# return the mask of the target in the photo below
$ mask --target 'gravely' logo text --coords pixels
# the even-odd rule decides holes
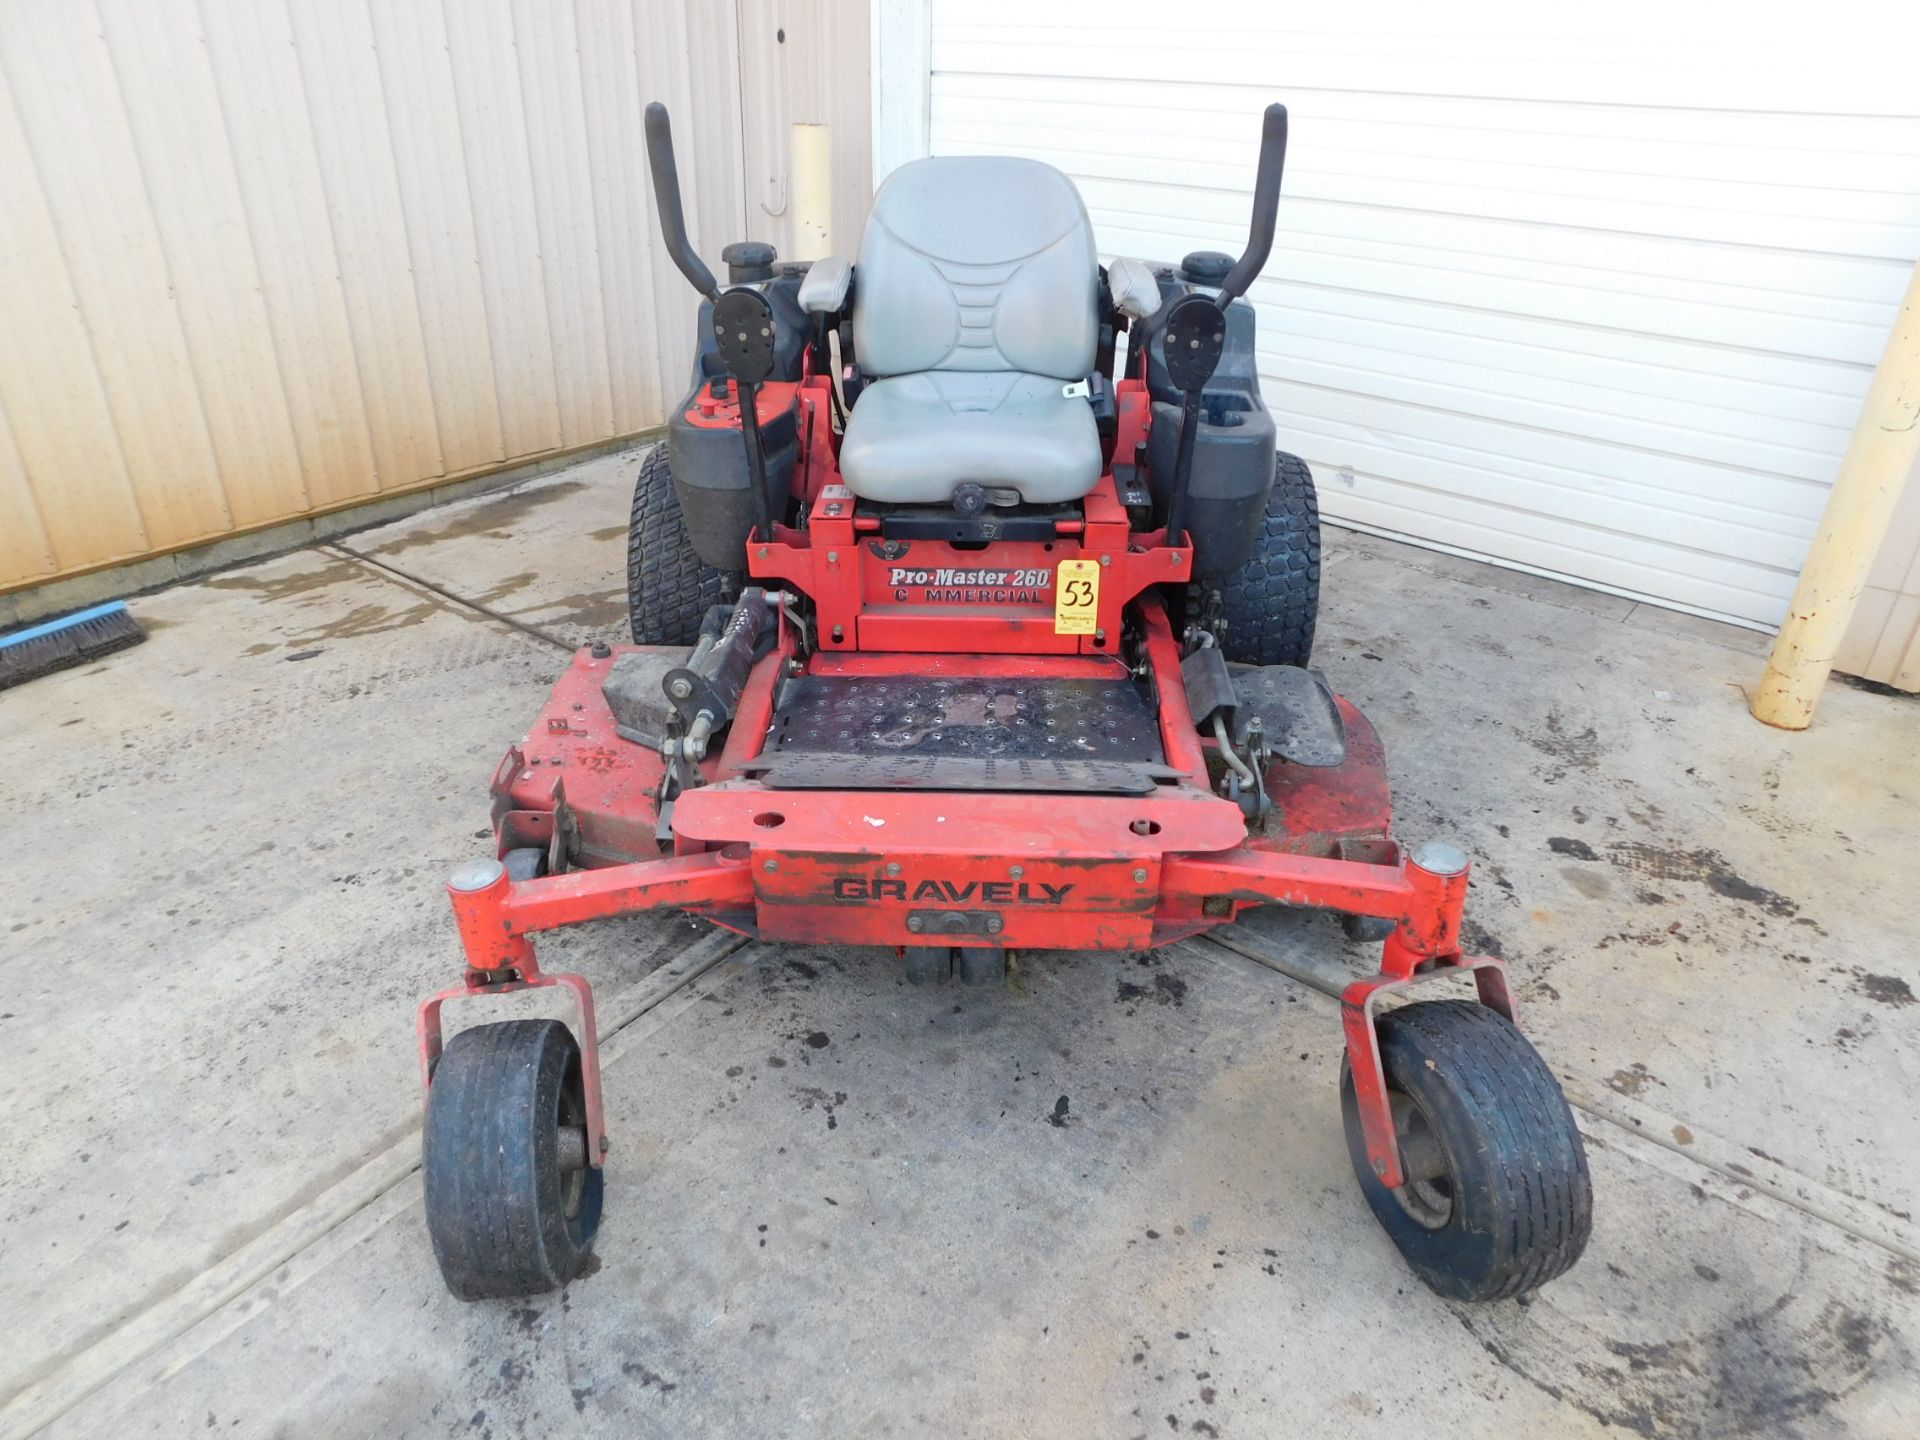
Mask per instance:
[[[932,901],[958,904],[971,900],[986,904],[1056,906],[1062,904],[1074,886],[1024,882],[924,879],[914,883],[899,879],[841,876],[833,881],[833,895],[836,901],[853,902],[889,900],[908,901]]]

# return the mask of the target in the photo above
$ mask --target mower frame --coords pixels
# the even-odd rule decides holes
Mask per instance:
[[[1384,995],[1451,972],[1471,973],[1481,1001],[1518,1023],[1502,960],[1462,954],[1457,944],[1469,874],[1456,849],[1441,842],[1388,861],[1331,858],[1282,852],[1242,850],[1197,855],[1126,849],[1082,872],[1119,890],[1130,883],[1154,903],[1156,944],[1198,932],[1252,905],[1271,904],[1327,909],[1393,921],[1377,974],[1352,981],[1342,993],[1343,1028],[1370,1164],[1385,1185],[1404,1183],[1375,1025],[1376,1006]],[[786,873],[781,892],[845,880],[841,856],[798,853],[747,839],[714,850],[515,882],[497,862],[471,862],[449,879],[448,892],[467,961],[463,984],[432,995],[420,1006],[418,1026],[424,1085],[429,1085],[442,1048],[441,1013],[446,1001],[560,985],[576,1000],[586,1099],[590,1164],[600,1164],[608,1150],[591,985],[579,974],[542,972],[537,963],[533,934],[614,916],[674,909],[705,915],[730,929],[763,898],[759,877]],[[848,933],[780,935],[790,943],[861,942]],[[903,868],[883,850],[862,857],[881,872]],[[965,813],[951,794],[940,796],[943,808]],[[1148,880],[1157,870],[1158,888],[1147,895]],[[1025,882],[1007,880],[1009,898]]]
[[[803,659],[801,633],[781,605],[775,645],[751,670],[723,748],[700,764],[701,784],[680,794],[663,823],[657,798],[666,762],[659,753],[618,737],[601,685],[618,657],[646,647],[593,645],[579,650],[534,728],[506,755],[493,781],[497,853],[538,845],[575,870],[515,881],[499,860],[468,862],[447,885],[467,963],[462,984],[425,1000],[418,1015],[423,1077],[429,1086],[441,1052],[442,1007],[460,997],[563,985],[576,997],[592,1165],[608,1151],[590,987],[582,976],[540,971],[533,934],[623,914],[678,909],[766,941],[903,947],[935,941],[1024,949],[1141,950],[1195,935],[1264,903],[1320,909],[1390,922],[1378,972],[1345,988],[1342,1017],[1370,1164],[1387,1186],[1404,1182],[1374,1018],[1380,996],[1439,974],[1471,972],[1484,1002],[1515,1018],[1502,962],[1459,949],[1469,861],[1455,846],[1434,842],[1407,856],[1392,839],[1384,752],[1362,714],[1341,700],[1349,758],[1326,770],[1275,763],[1264,778],[1277,803],[1263,834],[1251,834],[1241,809],[1213,792],[1207,761],[1216,744],[1199,735],[1180,683],[1180,649],[1154,586],[1187,578],[1192,550],[1130,527],[1108,469],[1077,520],[1061,521],[1052,541],[993,542],[994,564],[1015,571],[1080,559],[1101,565],[1099,611],[1090,634],[1057,635],[1050,604],[918,605],[894,598],[888,548],[839,479],[824,377],[764,387],[760,407],[799,406],[803,451],[793,487],[811,522],[749,546],[749,573],[787,584],[814,600],[816,649]],[[1130,606],[1155,685],[1160,739],[1177,781],[1144,796],[933,790],[772,790],[754,778],[782,678],[806,664],[812,673],[1030,677],[1124,675],[1118,640]],[[1118,454],[1144,442],[1150,406],[1144,381],[1118,383]],[[702,422],[739,423],[708,395],[696,402]]]

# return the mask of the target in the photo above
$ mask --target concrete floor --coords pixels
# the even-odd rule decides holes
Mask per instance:
[[[1403,838],[1454,837],[1475,854],[1474,942],[1514,961],[1527,1024],[1574,1099],[1594,1165],[1597,1226],[1584,1263],[1528,1303],[1465,1308],[1434,1299],[1406,1272],[1354,1190],[1337,1118],[1338,1022],[1325,988],[1369,963],[1324,917],[1277,912],[1151,957],[1045,956],[998,993],[911,990],[879,955],[741,945],[679,917],[615,922],[551,938],[543,952],[595,981],[607,1029],[612,1155],[598,1269],[563,1293],[522,1304],[457,1305],[441,1290],[420,1217],[413,1001],[458,974],[441,876],[485,842],[485,781],[577,641],[620,631],[628,455],[139,601],[147,646],[0,696],[0,796],[16,837],[0,920],[8,987],[0,1008],[0,1108],[8,1117],[0,1196],[0,1433],[321,1435],[1393,1435],[1908,1436],[1920,1433],[1920,1151],[1911,1138],[1920,1074],[1920,972],[1903,922],[1915,889],[1916,702],[1835,684],[1813,732],[1791,737],[1748,721],[1738,687],[1757,674],[1757,636],[1345,532],[1330,532],[1319,664],[1378,724],[1394,765]]]

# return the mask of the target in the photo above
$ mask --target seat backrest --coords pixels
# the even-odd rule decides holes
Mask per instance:
[[[1084,379],[1093,368],[1096,344],[1098,263],[1091,226],[1077,190],[1063,173],[1039,161],[1008,157],[935,157],[907,163],[888,177],[876,195],[858,257],[853,308],[855,351],[863,371],[875,378],[927,371],[1019,371],[1067,380]]]

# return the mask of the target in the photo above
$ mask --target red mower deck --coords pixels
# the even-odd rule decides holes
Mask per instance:
[[[581,649],[531,731],[504,759],[493,784],[499,852],[551,843],[559,814],[586,868],[514,883],[497,861],[464,866],[448,886],[467,960],[463,985],[424,1002],[420,1026],[426,1075],[440,1054],[440,1006],[455,997],[563,983],[578,996],[595,1156],[606,1150],[590,992],[584,978],[539,971],[532,934],[620,914],[678,908],[757,939],[794,944],[918,945],[934,940],[1020,949],[1139,950],[1195,935],[1262,903],[1318,908],[1394,922],[1377,975],[1353,981],[1342,1000],[1370,1157],[1386,1185],[1402,1183],[1371,1016],[1380,993],[1447,970],[1470,969],[1486,1002],[1515,1019],[1500,960],[1461,954],[1458,937],[1468,878],[1465,856],[1441,844],[1408,858],[1391,839],[1384,751],[1360,711],[1341,701],[1350,741],[1347,761],[1324,771],[1277,765],[1267,781],[1276,806],[1263,832],[1251,835],[1240,809],[1210,792],[1201,744],[1179,746],[1186,777],[1145,797],[1037,795],[955,791],[773,791],[739,773],[760,749],[730,745],[712,764],[712,782],[676,800],[671,848],[655,843],[662,758],[618,736],[600,685],[616,657],[642,647]],[[746,693],[766,696],[791,661],[784,646],[759,661]],[[1164,729],[1184,738],[1193,728],[1176,691],[1163,699]],[[972,657],[947,668],[1014,672],[1027,663],[1017,657]],[[923,656],[886,657],[916,667]]]

